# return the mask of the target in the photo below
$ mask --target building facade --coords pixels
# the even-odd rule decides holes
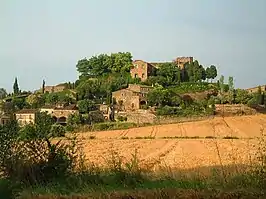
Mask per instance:
[[[156,69],[160,67],[160,64],[167,63],[176,63],[177,67],[179,67],[181,70],[184,69],[185,65],[193,62],[193,57],[178,57],[172,62],[155,62],[149,63],[142,60],[137,60],[133,61],[133,66],[130,71],[132,79],[133,78],[140,78],[142,82],[143,81],[146,81],[149,76],[153,76],[155,73]]]
[[[185,65],[193,62],[193,57],[177,57],[175,60],[175,62],[177,65],[181,70],[184,69]]]
[[[36,113],[39,111],[35,109],[24,109],[22,110],[21,110],[15,113],[15,117],[17,121],[20,126],[24,126],[24,125],[32,123],[33,124],[35,123],[36,115]]]
[[[115,99],[117,106],[118,107],[123,111],[132,111],[140,109],[142,105],[146,105],[147,103],[147,94],[154,88],[150,86],[139,85],[133,84],[129,84],[128,88],[119,90],[112,93],[112,97]]]
[[[133,66],[130,71],[132,78],[140,78],[142,82],[143,81],[147,80],[148,77],[153,75],[153,74],[155,71],[155,67],[151,64],[147,62],[140,60],[136,60],[134,61],[133,62]]]
[[[53,106],[46,106],[41,108],[40,111],[41,112],[45,112],[53,117],[54,121],[61,124],[66,124],[67,122],[67,120],[70,115],[79,113],[77,108],[76,105],[69,105],[64,107],[60,106],[59,107]]]
[[[254,93],[258,92],[259,88],[260,87],[261,87],[261,91],[264,92],[266,92],[266,85],[262,85],[264,86],[258,86],[253,88],[245,89],[250,93]]]
[[[10,117],[6,115],[0,115],[0,126],[2,126],[6,124],[10,121]]]

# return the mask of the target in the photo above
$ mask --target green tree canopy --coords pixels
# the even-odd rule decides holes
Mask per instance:
[[[7,95],[7,91],[3,88],[0,88],[0,99],[4,99]]]
[[[79,60],[76,66],[78,71],[81,74],[80,79],[84,78],[97,77],[105,75],[103,74],[116,73],[125,72],[129,72],[132,65],[132,57],[131,53],[127,52],[120,52],[116,53],[112,53],[111,55],[104,54],[101,54],[97,56],[94,56],[89,59],[84,58],[84,59]]]

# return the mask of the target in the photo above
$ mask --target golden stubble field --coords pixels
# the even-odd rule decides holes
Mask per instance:
[[[255,158],[258,147],[258,140],[261,136],[262,130],[266,133],[266,115],[253,115],[251,116],[245,116],[229,117],[223,118],[219,117],[209,120],[166,125],[152,126],[123,130],[108,131],[96,132],[80,133],[79,137],[82,143],[87,160],[100,166],[106,166],[107,162],[111,159],[113,152],[119,154],[123,161],[128,161],[137,149],[137,154],[140,164],[151,169],[155,170],[159,168],[168,168],[182,170],[191,170],[201,168],[202,170],[213,167],[221,167],[233,166],[250,165]],[[191,137],[198,136],[203,138],[207,136],[213,136],[218,139],[195,139],[173,138],[176,137],[182,137],[186,136]],[[236,137],[240,139],[220,139],[225,136]],[[155,137],[153,139],[140,139],[149,136]],[[89,139],[90,136],[95,136],[95,139]]]

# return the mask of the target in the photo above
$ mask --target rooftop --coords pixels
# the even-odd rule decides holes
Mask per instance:
[[[34,114],[38,112],[38,110],[36,109],[23,109],[18,111],[17,110],[16,114]]]

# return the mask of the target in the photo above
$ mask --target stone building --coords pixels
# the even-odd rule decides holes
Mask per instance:
[[[6,115],[0,115],[0,126],[7,124],[10,120],[10,117]]]
[[[177,65],[181,70],[184,69],[185,64],[190,63],[194,62],[193,61],[193,57],[177,57],[175,60],[175,62]]]
[[[152,76],[155,70],[155,67],[151,64],[147,62],[140,60],[135,60],[133,63],[133,68],[131,68],[130,72],[132,77],[135,78],[139,78],[142,80],[140,81],[144,81],[150,76]]]
[[[61,124],[66,124],[67,120],[70,115],[79,113],[78,110],[78,109],[75,104],[71,104],[73,105],[63,106],[65,107],[59,106],[45,106],[40,109],[40,112],[45,112],[49,114],[53,117],[54,121]]]
[[[61,92],[65,90],[66,88],[67,87],[63,85],[59,85],[57,86],[45,86],[44,89],[44,93],[51,93],[56,92],[54,93],[58,92]]]
[[[250,93],[254,93],[258,92],[259,88],[260,87],[261,87],[261,91],[264,92],[266,92],[266,85],[262,85],[264,86],[259,86],[251,88],[245,89]]]
[[[120,109],[124,111],[132,111],[140,109],[142,105],[146,105],[147,103],[147,96],[148,92],[152,90],[154,88],[150,86],[139,85],[133,84],[129,84],[128,88],[119,90],[112,93],[112,97],[115,99],[118,109]]]
[[[171,62],[153,62],[149,63],[141,60],[137,60],[133,61],[133,66],[130,71],[132,77],[135,78],[140,78],[142,82],[143,81],[146,81],[149,76],[153,76],[155,73],[156,69],[160,67],[160,64],[167,63],[173,63]],[[181,68],[179,69],[184,69],[185,64],[194,62],[193,61],[193,57],[177,57],[174,61],[174,63],[176,63],[177,67]]]
[[[24,125],[32,123],[33,124],[35,123],[36,115],[36,113],[39,111],[36,109],[24,109],[22,110],[21,110],[15,113],[15,117],[17,121],[20,126],[24,126]]]

